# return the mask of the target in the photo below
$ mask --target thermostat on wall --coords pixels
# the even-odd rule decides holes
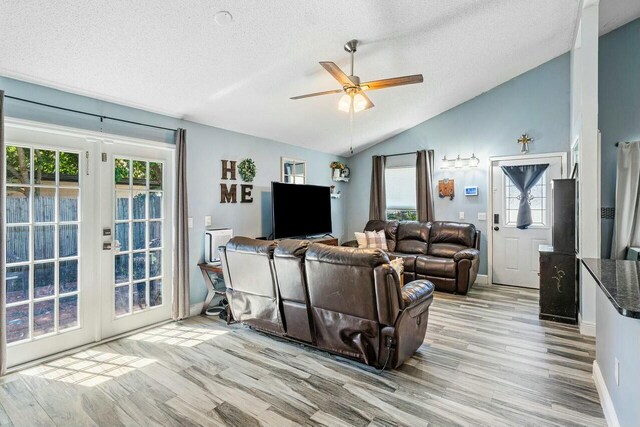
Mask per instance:
[[[464,189],[465,196],[477,196],[478,194],[478,187],[476,186],[466,186]]]

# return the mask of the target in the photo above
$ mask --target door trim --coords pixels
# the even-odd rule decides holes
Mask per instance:
[[[551,152],[547,153],[525,154],[509,156],[497,156],[489,158],[489,167],[487,173],[488,177],[487,196],[487,254],[487,284],[493,284],[493,217],[494,213],[493,208],[493,167],[496,162],[505,161],[533,159],[540,158],[561,157],[561,178],[566,178],[567,174],[567,152]]]

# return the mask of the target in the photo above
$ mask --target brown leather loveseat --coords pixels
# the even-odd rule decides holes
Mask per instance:
[[[441,221],[427,222],[405,221],[407,222],[371,220],[365,226],[365,231],[375,231],[384,230],[388,249],[388,254],[391,259],[401,257],[404,261],[404,282],[420,279],[428,280],[433,283],[438,291],[442,291],[461,294],[466,294],[476,279],[479,266],[479,255],[480,233],[473,224]],[[357,247],[357,241],[348,241],[342,246]]]
[[[220,249],[229,303],[234,318],[256,329],[355,359],[376,367],[398,367],[418,349],[425,339],[429,307],[433,299],[434,285],[425,280],[413,281],[400,288],[398,275],[390,265],[388,255],[379,249],[363,249],[329,246],[302,240],[265,241],[236,236]]]

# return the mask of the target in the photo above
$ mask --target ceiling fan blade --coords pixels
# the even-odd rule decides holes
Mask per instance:
[[[411,84],[422,83],[423,81],[423,77],[421,73],[416,75],[412,75],[392,78],[372,81],[366,82],[360,84],[362,90],[376,90],[391,87]]]
[[[320,64],[323,67],[339,82],[342,87],[346,86],[351,87],[356,85],[350,80],[348,75],[341,70],[335,63],[331,62],[325,62],[320,62]]]
[[[332,90],[314,93],[308,94],[292,97],[290,99],[294,100],[318,96],[332,94],[341,93],[344,91],[341,89],[335,89],[337,90]]]
[[[369,109],[375,106],[371,100],[362,90],[358,90],[358,93],[363,96],[367,103],[364,109]]]

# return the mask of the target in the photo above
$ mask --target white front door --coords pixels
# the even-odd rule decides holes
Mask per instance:
[[[103,248],[101,252],[102,280],[102,337],[106,338],[169,319],[171,311],[172,269],[172,214],[173,150],[160,147],[148,147],[130,144],[103,144],[101,168],[101,226],[103,230]]]
[[[552,238],[552,201],[551,180],[562,178],[564,157],[560,155],[540,156],[525,158],[495,160],[491,162],[492,184],[492,216],[491,220],[492,246],[492,283],[533,288],[539,288],[539,245],[545,244],[550,245]],[[528,197],[531,208],[533,224],[526,229],[515,228],[520,198],[520,193],[502,170],[502,166],[537,164],[549,163],[549,166],[535,186],[530,191]]]
[[[6,289],[6,325],[8,366],[12,366],[92,342],[97,338],[97,319],[94,315],[99,294],[98,280],[94,270],[97,254],[93,249],[100,242],[97,235],[95,186],[97,178],[88,161],[94,158],[95,144],[78,135],[51,132],[38,127],[8,124],[6,128],[6,162],[2,165],[6,180],[5,213],[5,233]]]

